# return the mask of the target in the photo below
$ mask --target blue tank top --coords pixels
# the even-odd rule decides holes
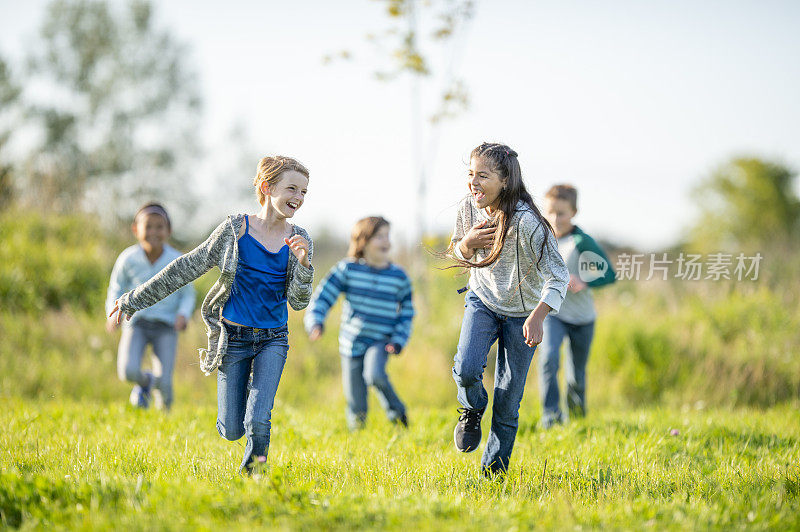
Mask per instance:
[[[246,225],[246,232],[238,241],[238,263],[232,292],[223,309],[223,317],[230,321],[243,325],[256,328],[273,328],[285,325],[288,319],[287,301],[285,288],[289,254],[289,248],[286,244],[277,252],[273,253],[268,250],[249,233],[249,217],[245,215]]]

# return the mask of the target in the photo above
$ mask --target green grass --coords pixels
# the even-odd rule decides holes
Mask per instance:
[[[216,378],[201,375],[196,350],[205,343],[205,332],[197,315],[180,337],[175,376],[175,406],[171,415],[133,410],[125,403],[131,386],[116,380],[117,335],[104,332],[103,294],[116,253],[131,242],[124,237],[106,235],[84,217],[51,218],[9,213],[0,216],[0,507],[0,526],[17,528],[119,529],[251,529],[255,527],[298,529],[631,529],[800,529],[800,314],[796,255],[768,265],[774,270],[760,283],[621,283],[596,293],[599,317],[588,370],[589,418],[545,433],[536,429],[540,409],[535,366],[531,369],[520,411],[520,431],[507,478],[488,482],[478,474],[479,454],[461,455],[451,445],[457,405],[450,371],[463,313],[463,297],[455,293],[467,281],[454,270],[428,269],[425,278],[415,277],[417,315],[410,345],[389,365],[389,374],[409,408],[412,428],[405,432],[387,424],[373,398],[367,429],[354,435],[345,430],[336,333],[337,307],[322,340],[311,345],[301,330],[302,313],[290,312],[290,349],[273,414],[273,434],[268,465],[258,478],[244,479],[235,474],[244,444],[226,442],[215,433]],[[341,252],[320,244],[315,264],[320,278]],[[196,282],[200,299],[216,277],[214,271]],[[493,357],[484,379],[491,389]]]
[[[242,451],[241,442],[227,443],[214,433],[213,395],[198,404],[179,403],[168,417],[157,411],[134,411],[122,402],[1,400],[0,407],[0,462],[3,471],[0,486],[0,511],[4,525],[15,527],[115,528],[120,527],[171,529],[268,526],[278,528],[392,528],[459,529],[466,523],[473,529],[582,528],[631,528],[680,529],[713,528],[797,529],[800,525],[800,420],[792,407],[759,410],[662,410],[602,411],[585,420],[544,432],[535,429],[536,416],[523,411],[510,472],[504,480],[484,480],[478,473],[479,453],[457,454],[452,445],[453,408],[428,408],[412,402],[413,425],[408,432],[390,425],[374,410],[366,430],[352,434],[345,430],[341,404],[314,406],[277,401],[269,463],[256,479],[241,478],[234,472]]]

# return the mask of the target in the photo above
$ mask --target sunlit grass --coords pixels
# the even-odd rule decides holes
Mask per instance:
[[[340,405],[314,407],[277,404],[269,462],[255,479],[240,478],[235,471],[243,448],[218,438],[212,425],[216,414],[209,405],[179,404],[168,417],[157,411],[136,411],[122,403],[3,400],[0,418],[0,463],[3,469],[0,502],[4,524],[14,526],[124,526],[172,528],[264,525],[295,528],[308,526],[328,528],[409,527],[457,529],[462,523],[494,529],[546,527],[689,528],[754,526],[785,529],[800,526],[800,420],[792,408],[726,411],[641,409],[626,412],[602,411],[587,419],[543,433],[535,428],[536,416],[524,412],[509,474],[504,479],[486,480],[478,472],[479,453],[464,455],[452,449],[453,411],[416,406],[412,428],[405,432],[374,415],[364,432],[346,432]]]

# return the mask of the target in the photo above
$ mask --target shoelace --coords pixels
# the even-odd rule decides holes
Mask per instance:
[[[460,408],[456,410],[460,413],[459,420],[467,431],[474,431],[479,428],[483,412],[476,410],[472,410],[465,408]]]

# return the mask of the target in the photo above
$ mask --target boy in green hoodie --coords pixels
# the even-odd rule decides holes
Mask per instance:
[[[543,410],[541,424],[544,429],[565,421],[560,406],[560,392],[557,378],[561,345],[565,337],[569,338],[569,348],[566,358],[567,407],[572,417],[583,417],[586,412],[586,367],[593,337],[596,314],[591,289],[615,282],[615,273],[607,256],[595,241],[571,221],[577,213],[577,190],[569,185],[555,185],[546,192],[543,213],[555,230],[560,254],[564,259],[570,275],[568,290],[557,316],[551,313],[543,322],[542,352],[538,360],[540,392]]]

